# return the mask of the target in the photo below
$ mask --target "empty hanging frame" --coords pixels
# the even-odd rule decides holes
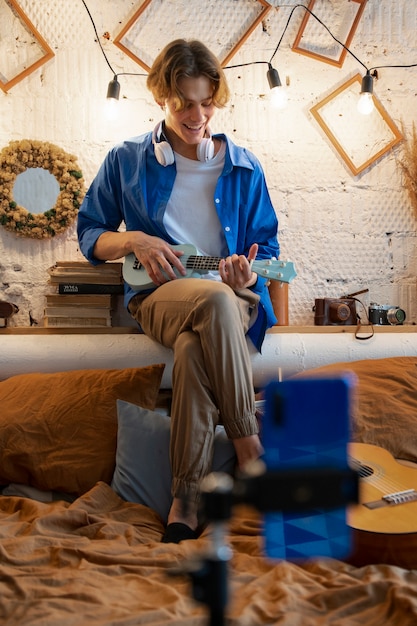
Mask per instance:
[[[264,0],[213,0],[209,3],[198,0],[190,0],[181,6],[174,0],[144,0],[114,39],[114,44],[147,71],[162,48],[171,41],[178,38],[196,38],[206,44],[225,66],[271,9],[271,5]]]
[[[347,54],[347,50],[333,39],[324,26],[307,11],[306,11],[291,50],[336,66],[341,67]],[[348,48],[349,48],[360,20],[364,11],[367,0],[334,0],[330,3],[321,1],[315,6],[316,0],[310,0],[307,8],[315,14],[328,28],[334,36]]]
[[[16,0],[6,0],[0,4],[0,87],[6,92],[53,57],[54,53],[50,47],[34,26]],[[12,48],[14,54],[9,54]]]
[[[374,110],[368,115],[364,115],[358,112],[357,107],[362,78],[360,74],[358,73],[310,109],[313,116],[347,166],[354,175],[358,175],[384,155],[403,139],[403,136],[376,96],[373,94]]]

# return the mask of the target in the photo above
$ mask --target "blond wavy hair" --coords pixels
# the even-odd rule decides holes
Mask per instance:
[[[182,78],[197,78],[203,76],[207,77],[213,89],[212,97],[214,105],[218,108],[225,107],[230,97],[230,91],[221,64],[217,58],[201,41],[194,40],[177,39],[166,45],[156,58],[150,70],[147,80],[147,86],[157,103],[161,105],[169,98],[174,98],[176,110],[182,110],[185,105],[185,100],[179,85]]]

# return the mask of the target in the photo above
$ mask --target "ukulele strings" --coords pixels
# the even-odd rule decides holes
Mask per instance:
[[[208,256],[192,255],[186,256],[184,255],[181,260],[187,269],[197,269],[212,270],[217,269],[222,257],[212,257]]]

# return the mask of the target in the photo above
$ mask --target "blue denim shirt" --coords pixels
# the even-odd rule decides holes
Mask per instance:
[[[110,150],[85,196],[78,215],[78,235],[81,251],[92,264],[101,263],[93,255],[94,246],[99,236],[106,231],[116,231],[124,220],[127,230],[139,230],[162,238],[170,243],[175,244],[164,228],[163,219],[165,209],[173,187],[176,174],[175,163],[166,167],[160,165],[155,158],[151,132],[119,143]],[[252,243],[259,243],[258,259],[279,257],[279,244],[277,238],[278,221],[270,198],[262,168],[258,160],[250,151],[236,145],[224,134],[215,135],[226,142],[225,164],[215,190],[214,201],[230,254],[247,254]],[[276,322],[265,279],[260,277],[251,289],[261,296],[258,318],[248,334],[259,351],[260,350],[266,329]],[[129,286],[125,285],[125,306],[135,293]]]

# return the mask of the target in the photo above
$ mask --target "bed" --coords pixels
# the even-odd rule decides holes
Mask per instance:
[[[169,497],[169,466],[166,462],[169,439],[169,396],[160,387],[164,366],[158,364],[140,368],[81,370],[43,374],[18,374],[0,382],[0,482],[3,486],[0,503],[0,621],[5,624],[54,626],[58,625],[128,626],[136,624],[198,626],[209,623],[208,607],[195,599],[188,570],[192,564],[203,560],[212,541],[208,526],[199,539],[178,544],[160,544]],[[234,506],[226,528],[226,540],[231,549],[228,573],[227,624],[238,625],[278,624],[286,626],[335,625],[340,626],[393,624],[403,626],[417,624],[417,568],[414,532],[406,533],[399,556],[394,550],[386,551],[384,540],[368,551],[366,542],[362,543],[357,563],[317,558],[307,562],[272,561],[264,555],[261,514],[245,503]],[[417,357],[397,357],[336,364],[298,374],[308,376],[351,370],[357,375],[352,422],[352,441],[383,449],[406,467],[412,481],[417,456]],[[221,429],[216,433],[214,469],[229,472],[233,460],[230,445]],[[400,515],[412,502],[396,507]]]

